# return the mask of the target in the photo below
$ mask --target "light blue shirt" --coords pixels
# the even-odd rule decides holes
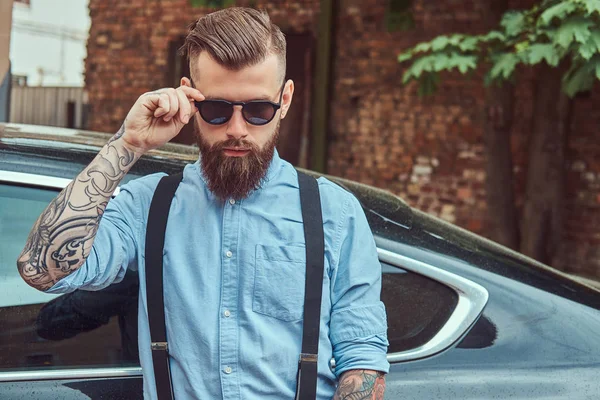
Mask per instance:
[[[276,154],[261,188],[242,201],[219,201],[207,188],[198,162],[185,167],[184,176],[171,206],[165,239],[164,262],[165,313],[175,399],[231,399],[242,400],[294,399],[298,362],[301,346],[305,272],[305,243],[296,170]],[[381,270],[374,240],[361,206],[354,196],[325,178],[319,178],[325,239],[325,266],[320,328],[318,372],[318,399],[332,399],[340,373],[354,369],[367,369],[388,372],[385,307],[380,300]],[[154,190],[163,174],[154,174],[127,183],[109,204],[101,221],[93,247],[86,262],[79,270],[57,283],[49,292],[62,293],[78,289],[99,290],[121,279],[128,268],[138,270],[140,280],[139,319],[139,350],[144,379],[144,398],[156,399],[147,314],[145,275],[145,236],[148,211]],[[335,361],[335,371],[329,367],[332,357]]]

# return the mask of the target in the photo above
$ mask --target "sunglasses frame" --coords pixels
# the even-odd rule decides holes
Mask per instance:
[[[204,121],[211,125],[219,126],[228,123],[235,112],[234,106],[242,106],[242,116],[246,122],[254,126],[263,126],[269,124],[275,117],[282,104],[283,94],[286,82],[285,80],[280,90],[280,96],[278,104],[268,100],[253,100],[246,102],[232,102],[227,100],[215,99],[200,101],[195,101],[195,104],[198,109],[200,115]],[[214,123],[206,119],[202,113],[202,105],[209,103],[220,103],[230,105],[232,110],[231,115],[224,121],[220,123]],[[263,123],[256,123],[247,119],[244,113],[244,107],[249,104],[256,104],[254,103],[268,104],[273,107],[274,111],[272,117]]]

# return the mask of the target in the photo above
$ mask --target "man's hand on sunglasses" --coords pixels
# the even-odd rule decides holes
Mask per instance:
[[[195,105],[195,101],[201,101],[205,98],[197,89],[186,86],[181,86],[176,89],[172,88],[161,89],[141,95],[129,112],[124,123],[124,132],[122,138],[125,144],[133,151],[140,154],[161,146],[179,134],[184,125],[188,123],[194,114],[198,111]]]

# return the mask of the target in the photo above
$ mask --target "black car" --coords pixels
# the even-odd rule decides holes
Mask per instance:
[[[386,399],[599,399],[600,392],[600,291],[590,286],[476,235],[411,208],[399,198],[385,191],[334,177],[328,177],[356,195],[363,207],[375,236],[383,269],[382,297],[388,313],[389,358],[391,370],[387,378]],[[142,378],[137,356],[136,312],[137,302],[137,276],[131,276],[101,292],[76,292],[66,295],[48,295],[32,289],[23,282],[16,269],[16,260],[37,217],[56,194],[88,164],[111,135],[88,132],[0,123],[0,399],[142,399]],[[197,159],[198,149],[190,146],[168,145],[143,157],[125,180],[160,171],[174,173]]]

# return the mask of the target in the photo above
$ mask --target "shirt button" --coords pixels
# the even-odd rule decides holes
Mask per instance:
[[[225,310],[224,312],[224,316],[226,317],[230,317],[231,316],[231,312],[229,310]]]
[[[224,369],[224,372],[227,374],[231,374],[232,372],[232,368],[228,366]]]
[[[231,258],[233,254],[231,251],[227,251],[226,253],[226,257]]]
[[[235,200],[234,199],[230,199],[229,202],[232,206],[233,205],[235,204]]]

